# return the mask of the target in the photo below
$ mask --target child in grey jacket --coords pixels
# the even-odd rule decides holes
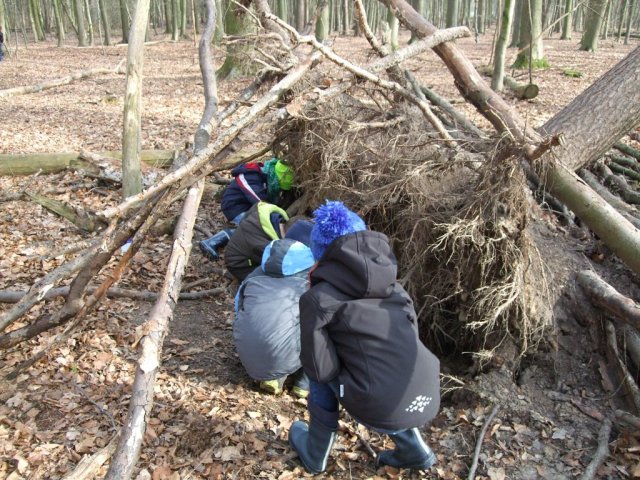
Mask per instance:
[[[340,404],[359,422],[382,433],[390,434],[396,449],[382,451],[377,458],[377,465],[389,465],[399,468],[428,469],[435,463],[435,455],[423,440],[418,428],[434,418],[439,408],[439,361],[420,341],[413,301],[396,280],[397,264],[385,234],[367,230],[363,220],[339,202],[328,202],[314,212],[315,222],[311,235],[311,247],[316,263],[310,273],[310,289],[300,298],[301,357],[303,368],[310,380],[310,394],[308,399],[309,425],[300,421],[292,423],[288,438],[307,471],[317,474],[325,470],[338,427],[338,409]]]

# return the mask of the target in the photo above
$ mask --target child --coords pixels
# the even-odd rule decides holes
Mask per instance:
[[[285,231],[285,224],[289,219],[287,213],[276,205],[261,201],[252,206],[228,242],[225,253],[225,264],[230,273],[241,282],[260,265],[265,247],[272,241],[283,238]]]
[[[285,380],[290,375],[295,374],[292,393],[301,398],[306,398],[309,390],[307,377],[301,369],[300,353],[299,299],[308,287],[308,272],[314,261],[310,248],[302,241],[295,240],[297,229],[295,227],[300,225],[304,227],[307,244],[312,224],[305,221],[298,221],[287,233],[287,238],[291,234],[295,237],[272,241],[265,249],[262,259],[262,265],[254,270],[242,283],[235,298],[235,312],[236,316],[233,326],[233,334],[238,355],[249,376],[260,382],[260,389],[276,395],[282,393]]]
[[[390,434],[396,449],[381,451],[376,460],[377,465],[390,465],[397,468],[428,469],[435,463],[435,455],[423,440],[418,428],[435,417],[439,406],[439,360],[419,341],[416,314],[410,296],[396,281],[397,266],[385,234],[366,230],[363,220],[339,202],[328,202],[314,211],[315,221],[311,236],[312,250],[316,263],[310,273],[310,289],[300,298],[301,359],[304,370],[310,379],[310,393],[308,401],[309,425],[298,420],[290,427],[289,440],[308,472],[317,473],[324,472],[337,431],[339,403],[359,422],[380,432]]]
[[[286,198],[282,193],[293,189],[293,173],[290,167],[274,157],[265,164],[258,162],[251,162],[237,166],[231,171],[233,179],[222,194],[221,209],[227,220],[237,226],[252,206],[263,200],[286,208]],[[199,245],[202,252],[212,260],[219,260],[218,249],[226,245],[234,232],[235,228],[229,228],[219,232],[208,239],[201,241]]]

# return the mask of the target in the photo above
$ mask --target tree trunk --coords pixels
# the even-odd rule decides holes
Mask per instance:
[[[301,33],[304,29],[305,24],[306,20],[305,16],[306,10],[305,0],[296,0],[295,5],[295,25],[297,30]]]
[[[458,24],[459,0],[447,0],[446,19],[446,27],[449,28],[459,25]]]
[[[133,20],[133,27],[130,33],[127,57],[127,75],[124,108],[123,131],[123,199],[136,194],[142,190],[141,164],[140,160],[141,138],[142,92],[142,79],[144,58],[143,49],[145,35],[148,20],[150,0],[138,0]]]
[[[73,4],[74,12],[77,28],[78,46],[82,47],[87,46],[86,29],[85,31],[84,16],[83,9],[82,0],[72,0]]]
[[[597,49],[599,37],[604,15],[608,2],[607,0],[590,0],[587,16],[586,26],[581,39],[580,50],[595,52]]]
[[[565,159],[564,164],[570,169],[575,171],[599,158],[620,138],[640,123],[640,49],[636,48],[595,83],[585,90],[560,112],[544,124],[540,131],[544,134],[563,133],[563,145],[555,148],[555,153]],[[598,122],[593,121],[594,104],[598,106]]]
[[[502,14],[502,19],[500,27],[500,32],[495,46],[494,61],[494,66],[491,87],[494,91],[502,91],[505,67],[505,58],[513,14],[516,0],[504,0],[504,8]]]
[[[544,59],[542,32],[542,0],[523,0],[522,7],[518,47],[520,51],[514,63],[514,68],[522,68],[528,66],[530,61],[533,68],[547,67],[547,63]]]
[[[89,0],[84,0],[88,30],[89,45],[93,45],[94,43],[94,35],[93,24],[90,7],[89,2]]]
[[[509,44],[509,48],[516,48],[519,41],[520,31],[522,6],[523,2],[529,0],[515,0],[515,8],[513,18],[513,24],[511,37],[511,41]]]
[[[631,27],[632,21],[634,14],[634,9],[637,3],[638,2],[633,0],[629,0],[629,12],[627,20],[626,28],[626,32],[625,36],[624,45],[628,45],[631,33]]]
[[[323,42],[329,36],[330,26],[330,14],[329,5],[327,0],[320,0],[320,3],[324,1],[324,5],[322,6],[317,19],[315,31],[315,36],[318,41]]]
[[[399,22],[391,10],[387,10],[387,21],[389,25],[390,32],[389,37],[389,44],[392,52],[398,50],[399,44],[398,40],[399,26]]]
[[[62,47],[65,41],[65,34],[64,23],[61,10],[60,3],[61,0],[53,0],[53,6],[56,24],[57,46]]]
[[[100,14],[100,19],[102,26],[103,30],[104,42],[103,44],[107,46],[111,45],[112,41],[111,36],[111,29],[110,25],[109,14],[105,8],[104,0],[98,0],[99,4]]]
[[[622,3],[620,7],[619,13],[618,26],[616,36],[616,40],[619,42],[621,39],[623,24],[624,24],[625,14],[627,10],[627,0],[622,0]]]
[[[562,33],[560,38],[563,40],[570,40],[572,37],[573,0],[565,0],[565,6],[564,13],[565,17],[563,18],[562,25]]]
[[[121,23],[122,33],[122,38],[121,43],[128,43],[130,26],[129,23],[129,14],[127,5],[125,0],[119,0],[119,7]]]

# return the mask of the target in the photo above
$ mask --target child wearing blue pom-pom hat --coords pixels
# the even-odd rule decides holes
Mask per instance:
[[[418,428],[434,418],[439,408],[439,360],[419,341],[416,315],[411,298],[396,280],[397,264],[385,234],[368,230],[363,220],[341,202],[328,201],[314,212],[315,223],[311,232],[311,249],[316,262],[310,273],[310,289],[300,297],[301,357],[303,368],[310,380],[310,393],[308,398],[309,424],[299,421],[293,423],[289,432],[289,441],[310,473],[323,473],[336,436],[340,404],[361,424],[391,436],[395,444],[395,449],[382,451],[377,457],[377,464],[400,468],[429,469],[435,462],[435,455],[423,440]]]

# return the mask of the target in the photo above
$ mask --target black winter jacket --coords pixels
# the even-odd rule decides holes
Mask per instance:
[[[221,209],[227,220],[231,221],[238,215],[249,210],[253,205],[262,200],[267,200],[267,177],[262,170],[262,163],[255,162],[251,162],[235,167],[231,173],[234,178],[224,191],[221,202]]]
[[[419,341],[416,315],[412,301],[407,293],[396,281],[397,263],[384,234],[371,231],[362,231],[337,238],[327,249],[315,268],[310,273],[311,288],[300,298],[301,332],[301,359],[306,374],[315,381],[325,383],[337,377],[340,385],[340,402],[353,417],[370,427],[389,430],[399,430],[421,426],[435,417],[439,407],[439,360]]]

